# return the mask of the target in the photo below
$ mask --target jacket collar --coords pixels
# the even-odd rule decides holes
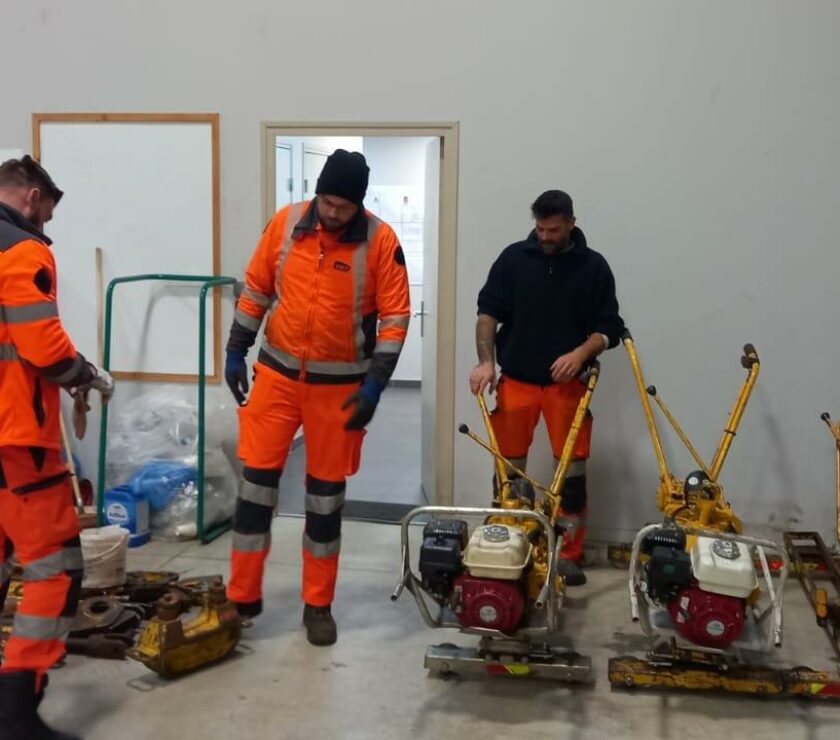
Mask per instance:
[[[0,202],[0,220],[13,225],[31,235],[48,246],[52,244],[52,240],[40,231],[27,219],[17,210],[7,204]]]
[[[366,241],[368,237],[368,217],[364,207],[360,206],[356,214],[342,233],[338,241],[342,243],[360,243]],[[293,232],[293,238],[300,239],[304,233],[314,233],[317,229],[318,224],[317,207],[317,195],[308,206],[304,214],[295,226]]]

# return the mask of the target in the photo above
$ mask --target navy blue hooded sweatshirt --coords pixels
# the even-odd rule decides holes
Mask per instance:
[[[624,322],[620,316],[613,275],[605,258],[588,247],[583,232],[575,226],[571,234],[571,248],[561,253],[546,254],[533,231],[526,240],[509,245],[492,265],[487,280],[478,297],[478,313],[493,316],[500,324],[496,339],[497,359],[504,375],[521,381],[543,385],[552,384],[550,367],[557,358],[583,344],[592,333],[601,333],[608,337],[610,348],[618,344],[624,331]]]

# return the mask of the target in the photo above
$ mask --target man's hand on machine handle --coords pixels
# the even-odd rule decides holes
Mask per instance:
[[[469,379],[471,392],[475,395],[482,393],[488,388],[491,393],[495,390],[497,383],[496,370],[494,362],[485,361],[477,365],[471,373]]]

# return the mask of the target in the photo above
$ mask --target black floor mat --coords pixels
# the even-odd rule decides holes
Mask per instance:
[[[416,504],[406,504],[383,502],[374,502],[354,500],[346,500],[343,509],[342,515],[343,519],[348,519],[384,523],[399,523],[406,514],[417,506]]]
[[[399,523],[406,514],[420,504],[403,504],[384,502],[376,502],[353,500],[346,500],[342,512],[342,519],[363,521],[377,523]],[[303,513],[278,510],[276,516],[285,516],[299,518],[304,517]]]

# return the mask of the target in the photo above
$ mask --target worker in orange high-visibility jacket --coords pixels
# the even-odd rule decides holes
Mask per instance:
[[[270,549],[270,529],[281,473],[297,428],[303,427],[306,452],[306,520],[303,538],[303,578],[304,624],[311,644],[328,645],[336,641],[336,625],[331,611],[337,575],[346,477],[357,472],[365,429],[397,363],[406,336],[410,312],[408,281],[403,251],[392,228],[362,207],[370,173],[362,154],[338,150],[329,157],[318,180],[315,200],[285,206],[268,224],[247,269],[244,289],[239,299],[227,347],[226,379],[241,407],[239,454],[244,463],[243,480],[235,511],[231,575],[228,592],[243,617],[252,618],[261,612],[264,563]],[[255,371],[254,386],[247,401],[248,377],[245,359],[270,308]]]
[[[46,685],[47,671],[64,655],[66,637],[75,618],[83,569],[78,523],[68,469],[61,452],[60,388],[83,394],[96,387],[106,401],[114,391],[111,376],[90,364],[78,353],[60,321],[56,300],[56,271],[49,240],[42,232],[62,194],[40,165],[28,156],[0,164],[0,602],[6,599],[13,555],[22,567],[23,593],[0,665],[0,740],[38,740],[72,738],[45,725],[36,712]]]

